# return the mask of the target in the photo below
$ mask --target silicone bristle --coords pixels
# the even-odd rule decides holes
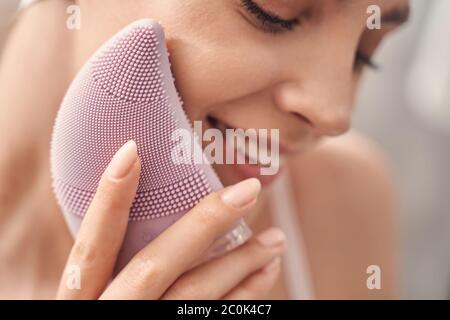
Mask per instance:
[[[101,84],[106,91],[119,98],[130,101],[162,101],[168,99],[163,87],[163,75],[159,68],[161,64],[159,60],[161,55],[158,51],[159,41],[152,27],[141,26],[133,30],[125,37],[119,38],[114,45],[106,50],[97,60],[93,61],[92,69],[94,80]]]
[[[142,165],[140,183],[130,214],[130,220],[138,220],[156,218],[189,209],[214,189],[208,179],[209,175],[193,164],[180,165],[173,162],[171,155],[177,141],[172,141],[172,133],[179,128],[190,128],[173,83],[163,32],[156,23],[142,21],[127,28],[101,48],[80,72],[68,91],[58,114],[54,130],[52,148],[52,169],[55,192],[59,202],[65,212],[81,216],[85,214],[95,192],[102,174],[117,150],[130,139],[136,141]]]

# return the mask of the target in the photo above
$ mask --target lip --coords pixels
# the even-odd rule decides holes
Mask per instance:
[[[257,178],[260,182],[262,186],[262,187],[266,187],[272,184],[277,178],[280,174],[283,169],[284,168],[280,168],[279,172],[277,174],[268,176],[269,175],[265,176],[259,174],[259,169],[257,169],[250,167],[253,165],[248,165],[244,164],[246,165],[232,165],[235,166],[235,170],[242,179]]]
[[[263,165],[257,164],[250,164],[246,160],[244,164],[239,164],[235,163],[226,165],[229,167],[242,179],[254,178],[258,178],[261,183],[263,187],[270,185],[279,175],[283,169],[283,165],[280,164],[277,172],[271,175],[265,175],[261,174],[261,170],[265,167]],[[239,128],[230,125],[216,118],[212,119],[208,118],[208,122],[210,126],[219,129],[222,133],[223,131],[220,127],[228,129],[237,129]],[[288,154],[297,153],[299,152],[294,150],[284,145],[279,144],[279,155],[283,157]],[[238,152],[235,148],[232,150],[227,150],[225,144],[224,149],[224,155],[228,152],[234,152],[234,159],[237,159]],[[247,130],[247,128],[238,127],[240,128],[238,129]],[[269,136],[268,143],[272,143]]]
[[[253,178],[258,178],[264,188],[269,185],[276,180],[276,179],[280,174],[284,167],[281,165],[276,173],[272,175],[262,175],[261,170],[263,166],[256,164],[252,164],[246,163],[244,164],[234,164],[228,165],[236,172],[240,178],[244,179]],[[237,159],[237,151],[233,149],[235,159]]]
[[[279,153],[281,156],[285,156],[302,153],[302,149],[298,147],[294,147],[284,142],[279,141],[278,146],[279,144]],[[221,123],[225,128],[230,129],[236,130],[237,129],[241,129],[245,131],[249,129],[249,128],[234,126],[220,119],[220,120],[212,116],[208,116],[208,121],[209,125],[215,128],[217,128],[217,123]],[[270,146],[272,142],[270,138],[270,136],[267,141]]]

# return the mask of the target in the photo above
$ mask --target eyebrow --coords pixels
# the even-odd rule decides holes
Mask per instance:
[[[407,22],[409,20],[410,16],[411,9],[409,4],[405,5],[407,6],[399,7],[392,9],[386,13],[383,13],[382,18],[382,23],[385,24],[403,24]],[[350,4],[360,1],[358,0],[340,0],[341,4],[352,5]]]
[[[410,7],[409,5],[402,8],[397,8],[383,14],[381,19],[383,24],[402,24],[406,23],[409,19],[410,15]]]

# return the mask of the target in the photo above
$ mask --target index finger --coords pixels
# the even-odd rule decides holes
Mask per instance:
[[[129,140],[116,154],[102,176],[96,193],[83,220],[66,265],[60,284],[57,297],[61,299],[97,299],[105,288],[111,276],[114,265],[126,231],[130,208],[138,186],[140,171],[140,163],[135,142]],[[79,270],[80,283],[79,288],[68,288],[67,284],[74,266]]]
[[[135,256],[116,278],[102,297],[117,299],[124,297],[135,299],[155,299],[160,297],[168,287],[198,259],[200,258],[216,239],[228,230],[256,203],[256,199],[261,189],[261,183],[256,179],[252,178],[241,182],[225,189],[220,192],[213,193],[204,198],[201,202],[155,239]]]

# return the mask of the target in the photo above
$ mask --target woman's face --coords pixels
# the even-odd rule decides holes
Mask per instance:
[[[186,111],[191,120],[203,121],[203,129],[211,128],[280,129],[280,149],[283,157],[306,150],[324,136],[336,136],[349,130],[355,94],[361,74],[383,37],[406,19],[408,11],[408,0],[173,0],[135,0],[131,1],[111,0],[106,7],[103,1],[81,0],[83,22],[81,32],[89,33],[92,47],[86,49],[91,54],[104,40],[125,25],[140,18],[152,18],[160,21],[165,30],[177,87],[183,100]],[[225,185],[255,174],[238,165],[222,165],[215,166]],[[379,5],[384,20],[381,30],[369,30],[366,23],[370,15],[366,9],[371,5]],[[273,177],[259,177],[267,184]]]

